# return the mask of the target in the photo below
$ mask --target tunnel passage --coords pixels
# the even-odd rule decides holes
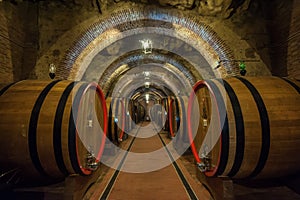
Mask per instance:
[[[59,58],[60,64],[57,71],[57,78],[75,80],[96,81],[104,90],[109,111],[110,140],[120,144],[137,125],[153,123],[153,127],[149,127],[147,134],[136,129],[136,133],[143,137],[149,137],[148,133],[166,136],[169,134],[165,141],[186,141],[184,135],[178,133],[185,133],[187,128],[181,125],[186,124],[186,104],[191,86],[201,79],[219,78],[235,75],[239,68],[229,60],[241,58],[243,56],[254,58],[259,57],[253,48],[239,47],[250,41],[240,42],[246,38],[238,38],[235,46],[233,40],[227,37],[236,38],[236,35],[226,31],[221,31],[230,29],[215,28],[219,23],[202,22],[199,16],[186,14],[189,12],[168,11],[160,8],[131,6],[132,8],[120,8],[107,15],[87,20],[86,26],[80,27],[78,32],[70,30],[63,33],[59,28],[54,32],[63,35],[58,42],[48,40],[49,48],[53,43],[63,46],[63,48],[51,47],[49,51]],[[84,128],[92,129],[94,120],[88,118],[87,128],[83,122]],[[44,66],[47,71],[47,67],[53,60],[51,56],[47,61],[36,67]],[[62,38],[67,37],[70,33],[76,35],[66,42],[61,44]],[[43,57],[47,57],[47,49],[43,48],[39,51]],[[87,170],[93,170],[94,163],[89,161]],[[55,20],[53,12],[46,21]],[[48,28],[38,27],[41,34]],[[230,163],[237,166],[241,163],[235,164],[232,158]],[[224,144],[221,153],[226,153]],[[203,125],[207,123],[204,115]],[[258,72],[260,66],[255,65]],[[90,108],[86,107],[87,114]],[[85,161],[85,152],[82,157]],[[42,14],[42,19],[47,16]],[[73,45],[68,45],[73,40]],[[220,64],[221,60],[227,61]],[[42,38],[39,42],[45,42]],[[226,43],[233,45],[228,47]],[[234,157],[230,153],[228,157]],[[249,160],[245,160],[249,166]],[[65,52],[60,50],[65,48]],[[218,31],[217,35],[214,31]]]
[[[133,128],[142,122],[148,122],[153,124],[157,131],[167,131],[170,137],[174,139],[174,145],[179,154],[183,153],[189,146],[187,134],[186,117],[186,112],[188,100],[192,87],[198,80],[214,78],[220,78],[239,74],[239,68],[235,62],[231,62],[234,58],[233,52],[213,29],[196,17],[183,12],[149,6],[135,5],[115,9],[108,15],[89,20],[88,25],[80,26],[80,33],[66,33],[64,37],[73,34],[78,36],[69,47],[62,55],[64,55],[57,69],[57,78],[85,81],[93,81],[98,82],[105,95],[108,112],[108,137],[112,143],[117,144],[124,140]],[[225,59],[229,62],[219,62]]]
[[[177,115],[173,119],[184,123],[187,100],[194,84],[199,80],[217,77],[223,77],[239,74],[239,69],[235,62],[224,62],[218,65],[220,60],[233,60],[233,52],[209,26],[198,19],[187,14],[176,12],[172,10],[148,6],[139,6],[135,6],[116,9],[111,13],[96,20],[87,27],[67,51],[57,71],[57,77],[75,80],[94,81],[98,82],[106,97],[111,103],[106,104],[111,111],[109,127],[110,137],[115,142],[122,139],[122,126],[129,132],[134,123],[153,120],[160,124],[162,130],[169,131],[170,125],[168,113],[170,106],[170,98],[177,99]],[[175,127],[171,129],[184,132],[186,127]],[[171,136],[176,135],[172,132]]]
[[[209,26],[190,16],[159,8],[151,9],[147,8],[127,8],[117,9],[108,17],[98,20],[87,28],[67,52],[62,63],[63,67],[58,68],[57,73],[58,77],[78,80],[98,82],[106,97],[109,117],[108,136],[113,143],[118,143],[127,137],[126,134],[137,124],[144,121],[154,122],[158,130],[170,131],[170,137],[177,135],[176,141],[185,141],[188,145],[188,139],[176,133],[186,133],[185,119],[188,96],[192,90],[192,86],[199,80],[217,77],[225,77],[229,75],[234,75],[240,71],[234,62],[223,62],[220,67],[215,65],[221,60],[231,60],[233,56],[231,51],[221,39]],[[169,118],[171,99],[175,99],[177,103],[176,114]],[[177,121],[178,125],[174,126],[170,119]]]
[[[202,79],[231,76],[239,73],[239,68],[235,62],[230,62],[234,57],[232,51],[211,27],[189,14],[168,9],[142,5],[134,5],[115,9],[108,15],[104,15],[98,18],[92,19],[86,24],[82,23],[81,32],[76,39],[65,52],[56,73],[56,77],[66,79],[98,82],[108,100],[115,104],[106,104],[111,109],[110,122],[111,138],[119,139],[123,135],[122,126],[130,131],[131,124],[130,120],[136,122],[143,120],[155,119],[149,108],[160,104],[162,108],[154,107],[156,113],[161,115],[158,121],[163,124],[161,129],[170,130],[169,119],[167,115],[170,102],[166,100],[171,97],[178,100],[178,115],[173,117],[179,121],[184,122],[184,113],[185,105],[193,84]],[[138,109],[137,117],[132,111],[128,111],[128,107]],[[220,60],[228,60],[229,62],[220,62]],[[151,99],[148,104],[146,97]],[[125,116],[120,112],[125,110]],[[149,103],[154,105],[149,107]]]

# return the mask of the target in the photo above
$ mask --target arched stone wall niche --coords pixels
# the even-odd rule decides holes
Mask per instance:
[[[175,73],[180,79],[184,80],[189,83],[188,87],[194,85],[197,80],[204,79],[200,74],[204,74],[194,69],[193,65],[186,60],[179,56],[175,55],[171,52],[167,52],[160,50],[155,50],[150,54],[140,54],[139,51],[134,51],[120,57],[116,60],[109,66],[105,70],[99,80],[93,80],[99,82],[99,84],[104,91],[108,91],[112,88],[113,84],[119,77],[121,75],[126,71],[139,66],[139,64],[141,61],[145,64],[151,63],[155,64],[166,65],[169,69],[171,73]],[[96,69],[93,73],[94,77],[99,77],[99,74],[96,74]],[[118,70],[122,66],[126,66],[126,69]],[[201,71],[207,70],[207,71],[210,69],[204,69]],[[91,76],[90,74],[86,76]]]
[[[213,68],[218,60],[232,60],[233,56],[230,49],[217,35],[209,26],[201,22],[193,16],[183,14],[183,13],[173,10],[169,10],[148,6],[140,6],[137,8],[128,8],[116,9],[110,16],[91,25],[88,29],[74,44],[69,50],[64,59],[62,64],[69,73],[63,72],[62,74],[58,73],[58,76],[62,78],[80,80],[92,59],[97,53],[114,42],[132,34],[144,32],[145,22],[156,22],[160,27],[152,27],[152,31],[162,34],[169,34],[174,37],[177,37],[184,41],[188,44],[192,46],[200,52]],[[222,77],[233,74],[234,75],[239,71],[235,63],[225,62],[223,66],[217,70],[216,76],[220,76]],[[162,22],[170,23],[169,28],[161,28]]]

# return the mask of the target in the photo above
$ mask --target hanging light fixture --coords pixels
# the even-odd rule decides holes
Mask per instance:
[[[143,51],[144,54],[148,54],[152,53],[152,49],[153,45],[151,40],[147,39],[143,39],[145,40],[138,40],[141,42]]]
[[[145,77],[149,77],[150,76],[150,72],[148,71],[144,71],[143,73]]]
[[[56,67],[52,62],[49,66],[49,75],[51,79],[54,79],[56,71]]]
[[[144,86],[145,84],[145,88],[149,88],[151,83],[149,82],[145,82]]]
[[[149,96],[150,98],[149,94],[146,94],[145,97],[147,105],[149,102]]]

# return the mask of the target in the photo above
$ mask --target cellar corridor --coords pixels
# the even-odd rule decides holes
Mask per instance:
[[[140,200],[172,199],[189,200],[300,200],[300,157],[296,155],[300,150],[300,19],[300,5],[299,0],[146,0],[0,0],[0,200]]]
[[[116,170],[110,169],[104,180],[94,185],[86,194],[86,199],[162,199],[202,199],[200,198],[210,199],[210,195],[206,189],[189,174],[181,162],[177,161],[174,162],[172,154],[165,145],[165,143],[170,141],[166,134],[158,133],[153,124],[145,122],[141,127],[132,130],[135,136],[127,142],[128,144],[124,146],[130,154],[131,152],[147,154],[165,147],[164,155],[158,156],[154,154],[149,158],[145,158],[140,160],[130,158],[126,159],[127,154],[121,159]],[[151,169],[151,162],[153,166],[156,163],[163,163],[169,159],[172,163],[160,169],[154,171],[142,173],[133,173],[123,172],[121,168],[132,168],[139,169],[146,167]],[[142,132],[150,137],[139,138],[139,133]]]

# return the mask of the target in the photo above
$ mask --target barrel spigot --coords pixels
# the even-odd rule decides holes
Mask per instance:
[[[204,153],[200,156],[201,162],[196,164],[198,165],[198,167],[201,172],[206,172],[210,170],[211,168],[211,159],[208,154]]]
[[[89,152],[87,155],[86,160],[86,168],[92,171],[98,170],[97,169],[99,165],[99,162],[97,162],[95,157],[93,153]]]
[[[207,170],[207,169],[204,163],[202,162],[198,163],[197,164],[197,165],[200,171],[202,172],[206,172]]]

